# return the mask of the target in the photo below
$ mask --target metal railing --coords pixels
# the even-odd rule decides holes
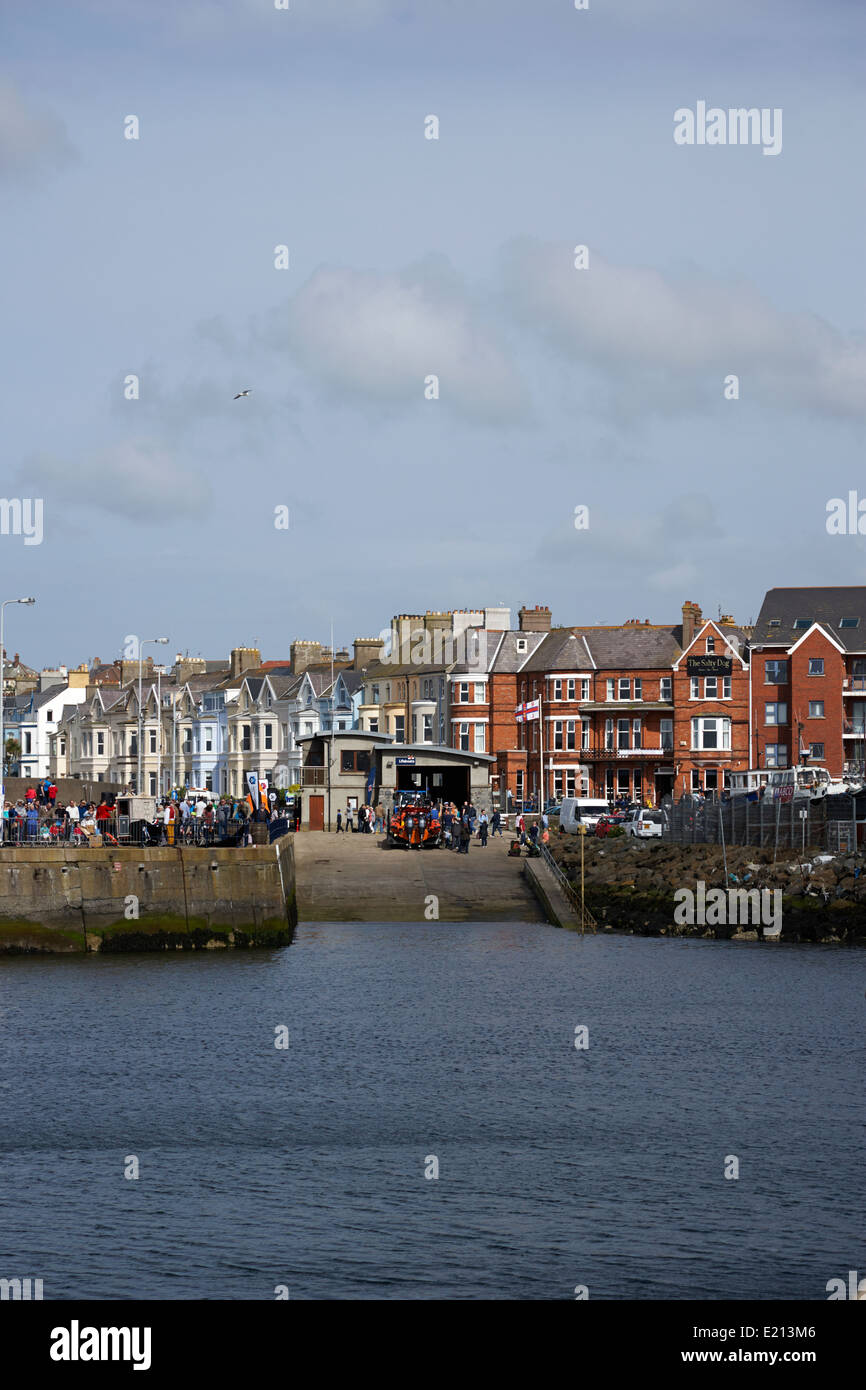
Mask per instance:
[[[586,906],[575,886],[565,875],[557,864],[546,845],[539,843],[537,847],[540,852],[540,856],[551,871],[581,920],[581,931],[588,930],[594,932],[597,928],[596,920]]]

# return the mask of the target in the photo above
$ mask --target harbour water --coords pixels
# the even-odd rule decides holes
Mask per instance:
[[[864,957],[857,951],[604,936],[584,938],[535,924],[350,924],[301,925],[291,948],[270,952],[5,959],[0,971],[0,1277],[42,1278],[47,1298],[272,1299],[281,1285],[292,1299],[455,1298],[571,1299],[582,1284],[591,1299],[826,1299],[826,1281],[861,1267]]]

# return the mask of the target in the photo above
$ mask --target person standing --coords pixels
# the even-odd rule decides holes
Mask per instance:
[[[484,847],[487,845],[489,824],[486,812],[482,811],[479,818],[479,828],[478,833],[481,846]]]
[[[342,812],[338,808],[336,815],[336,833],[342,833],[343,829],[342,822]]]
[[[491,823],[491,835],[494,836],[498,832],[501,839],[502,835],[501,816],[500,812],[497,808],[492,814]]]
[[[353,809],[350,804],[346,810],[346,831],[354,833],[353,818]]]
[[[461,817],[460,836],[460,847],[458,852],[469,855],[469,845],[471,838],[471,824],[468,812]]]

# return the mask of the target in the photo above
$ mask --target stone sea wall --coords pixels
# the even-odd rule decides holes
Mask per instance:
[[[134,849],[4,848],[0,854],[0,954],[191,949],[289,945],[297,917],[292,841],[287,836],[270,846],[223,849],[191,848]]]

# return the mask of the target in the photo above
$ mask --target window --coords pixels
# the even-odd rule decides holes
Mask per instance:
[[[731,677],[726,676],[722,678],[723,683],[722,688],[722,699],[731,699]]]
[[[590,746],[590,739],[591,721],[588,719],[581,719],[581,750],[588,750]]]
[[[211,727],[206,727],[204,731],[205,741],[205,751],[212,751],[213,745],[213,738],[212,740],[213,731]]]
[[[672,701],[672,677],[662,677],[660,681],[660,700],[665,701]]]
[[[589,678],[581,678],[581,691],[580,700],[589,700],[590,696],[590,683]]]
[[[524,773],[520,770],[516,772],[515,785],[516,797],[518,801],[522,801],[524,798]]]
[[[629,678],[619,678],[618,685],[618,698],[621,700],[628,700],[630,697],[630,682]]]
[[[859,617],[844,617],[840,619],[839,626],[840,629],[853,628],[857,628],[859,625]],[[49,718],[51,717],[49,713]]]
[[[787,703],[771,702],[765,704],[765,725],[786,725],[788,721],[787,710]]]
[[[775,619],[768,619],[768,628],[779,628],[781,625],[781,620],[777,618]]]
[[[809,710],[809,718],[824,718],[824,700],[819,701],[810,701],[808,706]]]
[[[264,727],[264,749],[273,749],[273,726],[267,723]]]
[[[251,726],[248,724],[244,724],[242,728],[241,751],[251,751]]]
[[[432,714],[425,714],[423,717],[423,729],[422,734],[423,742],[429,743],[433,743],[433,718]]]
[[[605,720],[605,750],[611,750],[614,748],[614,723],[613,719],[609,718]]]
[[[704,694],[706,699],[715,699],[718,695],[718,679],[715,677],[706,677],[704,683]]]
[[[809,658],[808,674],[811,676],[822,676],[825,674],[823,658]]]
[[[617,749],[629,749],[629,720],[626,718],[617,720]]]
[[[765,664],[765,683],[774,684],[786,684],[788,679],[787,661],[783,660],[768,660]]]
[[[469,723],[459,723],[459,748],[463,751],[470,751],[469,744]]]
[[[566,697],[568,701],[574,701],[576,697],[576,683],[575,679],[568,679],[566,686]]]
[[[660,747],[663,749],[673,749],[673,719],[662,719],[660,722]]]
[[[612,701],[616,699],[616,684],[614,680],[609,677],[606,682],[606,698],[608,701]]]
[[[380,686],[377,684],[373,684],[371,690],[371,702],[377,705],[380,701]]]
[[[398,715],[394,717],[394,738],[396,743],[405,743],[405,715]]]
[[[461,682],[459,686],[458,700],[463,703],[469,702],[469,682]]]
[[[642,748],[642,728],[640,719],[634,719],[632,727],[633,740],[632,744],[633,748]]]
[[[793,626],[795,630],[807,630],[812,626],[812,621],[807,618],[800,617],[795,619]]]
[[[781,744],[766,744],[766,768],[783,768],[787,766],[787,750],[785,745]]]
[[[810,757],[814,760],[823,760],[825,756],[825,746],[823,742],[813,742],[810,746]]]
[[[379,733],[379,723],[378,719],[369,719],[369,731],[373,733]]]
[[[642,791],[642,774],[640,770],[636,770],[634,774],[634,799],[639,803],[643,800]]]
[[[701,772],[697,769],[693,769],[691,773],[691,789],[693,793],[701,790]]]
[[[730,727],[731,723],[730,718],[703,717],[691,719],[692,733],[692,748],[697,750],[730,749]]]
[[[485,682],[475,682],[474,695],[474,699],[476,703],[483,703],[485,699]]]
[[[700,698],[700,679],[697,677],[690,677],[690,699],[696,699]]]
[[[47,722],[53,722],[53,713],[50,708],[47,712]]]
[[[575,750],[575,733],[576,723],[573,719],[566,722],[566,750]]]
[[[103,755],[105,751],[105,737],[103,732],[97,732],[97,752],[99,755]],[[155,734],[151,736],[155,738]],[[150,750],[155,752],[155,749]]]
[[[152,771],[149,775],[149,780],[150,786],[149,793],[151,796],[155,796],[157,791],[156,780],[156,773]]]
[[[554,771],[554,797],[557,802],[561,801],[563,794],[563,773]]]
[[[710,793],[718,790],[718,769],[707,769],[705,772],[705,790]]]
[[[619,769],[617,773],[617,788],[620,795],[630,796],[631,784],[630,774],[627,769]]]
[[[642,699],[642,678],[635,678],[634,683],[634,699],[637,701]]]
[[[561,679],[555,679],[553,682],[553,699],[558,701],[562,699],[562,691],[563,683]]]
[[[479,723],[475,725],[475,752],[485,752],[486,746],[486,727]]]
[[[707,654],[711,654],[715,652],[715,638],[712,636],[708,636],[706,640],[706,645],[705,649]]]
[[[341,753],[340,772],[346,774],[357,772],[365,773],[369,771],[370,765],[370,754],[368,750],[349,750],[343,749]]]
[[[563,723],[560,719],[554,722],[553,733],[553,746],[555,751],[561,751],[563,748]]]

